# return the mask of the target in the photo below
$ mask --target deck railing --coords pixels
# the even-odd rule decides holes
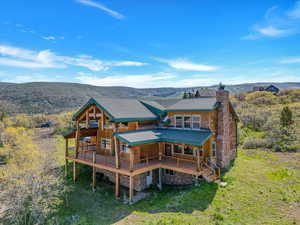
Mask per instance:
[[[165,163],[167,166],[179,168],[193,170],[197,170],[197,159],[191,159],[181,158],[176,156],[172,156],[162,155],[161,160],[159,160],[159,155],[147,155],[139,159],[135,159],[131,162],[129,158],[121,157],[119,160],[120,169],[129,170],[127,171],[132,171],[146,167],[152,165],[156,163]],[[81,145],[78,152],[78,158],[84,160],[89,161],[89,162],[93,161],[93,153],[95,153],[95,163],[100,164],[114,168],[116,168],[116,161],[115,156],[104,154],[104,150],[102,153],[96,152],[96,145],[91,143],[87,144]],[[75,157],[75,147],[69,147],[69,156]],[[204,165],[207,166],[209,169],[209,165]]]

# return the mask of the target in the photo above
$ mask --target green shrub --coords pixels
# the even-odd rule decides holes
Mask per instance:
[[[244,141],[243,148],[248,149],[266,148],[270,148],[272,147],[272,143],[271,143],[267,140],[266,139],[262,139],[253,137],[250,137],[248,138]]]

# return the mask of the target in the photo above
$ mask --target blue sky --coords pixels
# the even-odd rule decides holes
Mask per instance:
[[[136,87],[187,87],[217,84],[221,81],[226,84],[235,84],[251,82],[300,82],[300,1],[290,0],[225,0],[114,0],[51,0],[46,1],[34,0],[12,0],[0,2],[0,82],[17,82],[50,81],[83,83],[101,86],[113,86],[118,85]]]

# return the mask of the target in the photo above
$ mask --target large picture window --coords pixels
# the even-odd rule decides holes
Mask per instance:
[[[193,149],[191,147],[187,146],[185,146],[184,150],[184,154],[191,155],[193,155]]]
[[[111,139],[103,138],[101,140],[101,148],[110,150],[111,148]]]
[[[183,152],[183,147],[180,145],[174,145],[174,151],[173,149],[174,153],[178,154],[182,154]]]

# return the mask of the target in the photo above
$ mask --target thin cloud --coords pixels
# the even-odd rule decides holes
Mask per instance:
[[[289,36],[300,32],[300,0],[295,3],[291,10],[281,10],[278,6],[274,6],[268,9],[265,14],[264,18],[261,22],[256,24],[251,27],[251,32],[240,39],[245,40],[254,40],[259,39],[264,37],[277,38]]]
[[[76,0],[78,3],[89,6],[99,9],[102,11],[103,11],[109,15],[117,19],[121,19],[120,20],[125,18],[125,16],[118,12],[108,8],[101,4],[90,0]]]
[[[287,12],[287,15],[291,18],[295,19],[299,19],[300,17],[300,1],[297,1],[294,7],[294,8]]]
[[[45,36],[41,38],[44,38],[42,39],[49,40],[55,40],[57,39],[53,36]]]
[[[156,60],[160,62],[168,64],[171,67],[178,70],[197,71],[214,71],[218,69],[218,67],[204,64],[195,63],[183,58],[175,59],[169,59],[153,58]]]
[[[256,30],[261,34],[265,36],[274,37],[278,37],[287,35],[292,32],[290,31],[292,30],[284,29],[279,29],[272,26],[266,26],[268,27],[257,28]]]
[[[300,57],[287,57],[289,58],[285,58],[279,61],[279,63],[284,64],[296,64],[300,63]]]
[[[145,74],[132,75],[128,74],[119,75],[115,75],[100,77],[87,73],[79,72],[77,77],[75,79],[81,82],[81,83],[99,86],[124,86],[140,88],[157,87],[159,87],[167,85],[171,85],[172,81],[175,77],[175,75],[168,73]]]
[[[134,61],[106,61],[94,58],[91,56],[85,55],[83,54],[75,57],[67,56],[63,56],[57,55],[50,50],[49,49],[41,51],[34,51],[22,48],[14,47],[12,46],[0,45],[0,60],[0,64],[5,66],[37,69],[40,68],[64,68],[68,66],[74,66],[83,67],[88,69],[92,71],[100,71],[107,70],[112,67],[137,66],[142,66],[146,65],[146,63]]]

